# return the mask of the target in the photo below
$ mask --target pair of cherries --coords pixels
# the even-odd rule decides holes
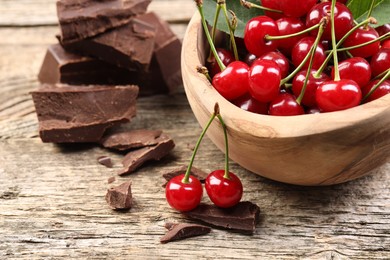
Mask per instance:
[[[171,207],[179,211],[189,211],[195,208],[199,205],[203,195],[203,187],[200,181],[195,177],[190,174],[192,165],[196,155],[197,151],[202,140],[209,127],[216,117],[218,118],[223,128],[225,139],[225,169],[215,170],[208,175],[205,181],[205,189],[211,201],[217,206],[223,208],[228,208],[237,204],[241,199],[243,192],[243,187],[239,178],[233,173],[229,171],[228,156],[228,143],[226,126],[220,114],[218,103],[215,103],[214,112],[205,128],[203,130],[196,144],[188,167],[186,172],[171,179],[166,186],[166,199]]]

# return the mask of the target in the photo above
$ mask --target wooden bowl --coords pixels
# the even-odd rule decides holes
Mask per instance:
[[[214,104],[218,101],[222,115],[228,128],[230,158],[246,169],[267,178],[286,183],[302,185],[329,185],[345,182],[362,176],[369,173],[373,169],[388,162],[390,157],[390,94],[377,100],[348,110],[337,112],[286,117],[260,115],[242,110],[229,102],[219,94],[202,74],[197,73],[196,67],[205,63],[205,41],[199,15],[195,13],[190,22],[184,38],[182,52],[182,73],[186,94],[193,112],[201,126],[205,126],[213,111]],[[219,122],[215,120],[207,133],[210,139],[224,152],[224,137],[222,128]]]

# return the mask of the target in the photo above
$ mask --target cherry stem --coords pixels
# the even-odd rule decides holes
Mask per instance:
[[[310,50],[310,60],[309,65],[307,69],[306,76],[304,82],[304,84],[301,90],[300,94],[296,100],[296,101],[300,106],[304,96],[307,86],[308,81],[310,76],[313,65],[314,58],[316,51],[316,49],[319,43],[321,38],[324,31],[324,23],[323,21],[320,25],[315,41],[312,46]]]
[[[337,52],[346,51],[355,49],[366,46],[373,43],[380,41],[381,41],[390,37],[390,32],[387,33],[377,38],[367,42],[361,44],[348,47],[337,49]]]
[[[205,75],[206,78],[211,82],[212,80],[209,74],[208,69],[204,66],[198,65],[196,68],[197,72],[202,74]]]
[[[367,18],[371,17],[372,12],[374,7],[375,0],[371,0],[371,4],[369,10],[368,11]],[[366,24],[364,28],[366,29],[368,26],[368,24]]]
[[[190,162],[185,173],[185,175],[183,179],[182,178],[182,183],[188,184],[192,166],[197,152],[201,142],[204,136],[214,119],[217,115],[216,112],[220,113],[219,112],[219,110],[218,103],[216,103],[214,108],[214,112],[211,116],[207,124],[201,133],[196,144],[190,160]]]
[[[231,24],[229,20],[229,17],[227,12],[226,3],[224,0],[223,1],[219,0],[218,3],[219,4],[221,4],[222,9],[224,13],[227,25],[229,29],[230,40],[234,55],[235,59],[235,60],[239,60],[239,58],[236,43],[235,44],[234,32],[235,28],[233,29]]]
[[[375,84],[375,86],[363,97],[362,102],[366,100],[382,83],[387,79],[390,77],[390,70],[387,70],[387,72],[377,84]]]
[[[221,5],[217,3],[216,6],[216,10],[213,23],[213,24],[212,30],[211,37],[214,44],[215,42],[216,31],[217,23],[219,16],[221,8]],[[210,47],[209,58],[208,56],[208,61],[211,61],[212,55],[212,51]]]
[[[275,36],[267,35],[266,34],[265,39],[269,41],[272,40],[278,40],[285,39],[301,35],[314,30],[320,27],[320,23],[317,24],[311,27],[301,31],[294,33],[285,35]]]
[[[332,48],[333,52],[334,68],[334,81],[339,81],[340,79],[340,75],[338,65],[337,49],[336,45],[335,28],[334,17],[335,19],[335,8],[336,0],[332,0],[331,9],[331,32]]]
[[[242,6],[243,6],[248,9],[253,8],[255,8],[267,11],[279,13],[284,13],[280,10],[278,10],[269,8],[259,5],[243,0],[240,0]]]
[[[230,179],[229,168],[229,157],[228,140],[227,129],[226,125],[223,120],[221,115],[218,112],[217,116],[222,126],[224,134],[225,146],[225,173],[223,177],[227,179]]]
[[[206,21],[204,16],[203,9],[202,1],[198,0],[197,2],[196,0],[197,7],[200,14],[203,28],[207,39],[210,46],[212,52],[222,72],[226,67],[225,65],[224,65],[219,57],[214,44],[210,35]]]
[[[388,69],[386,70],[375,77],[374,79],[379,79],[383,77],[387,72],[388,74],[388,72],[390,69]]]

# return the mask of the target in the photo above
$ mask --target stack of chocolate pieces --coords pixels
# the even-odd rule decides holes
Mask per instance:
[[[169,24],[161,19],[154,13],[146,13],[150,0],[58,0],[57,5],[57,14],[59,19],[60,33],[57,37],[60,43],[49,46],[39,73],[38,78],[42,85],[37,91],[32,92],[34,102],[38,116],[40,136],[44,142],[66,143],[73,142],[99,142],[106,129],[129,121],[136,115],[135,107],[137,95],[170,94],[174,93],[181,84],[180,61],[181,42],[170,29]]]

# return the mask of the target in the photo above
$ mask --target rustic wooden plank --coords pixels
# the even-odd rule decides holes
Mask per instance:
[[[2,0],[0,6],[0,26],[28,26],[51,25],[55,25],[58,23],[55,0]],[[173,0],[166,1],[160,0],[153,0],[148,9],[148,11],[153,11],[159,14],[163,18],[172,23],[184,22],[188,21],[195,11],[196,7],[193,1]],[[174,12],[171,10],[178,10]]]

